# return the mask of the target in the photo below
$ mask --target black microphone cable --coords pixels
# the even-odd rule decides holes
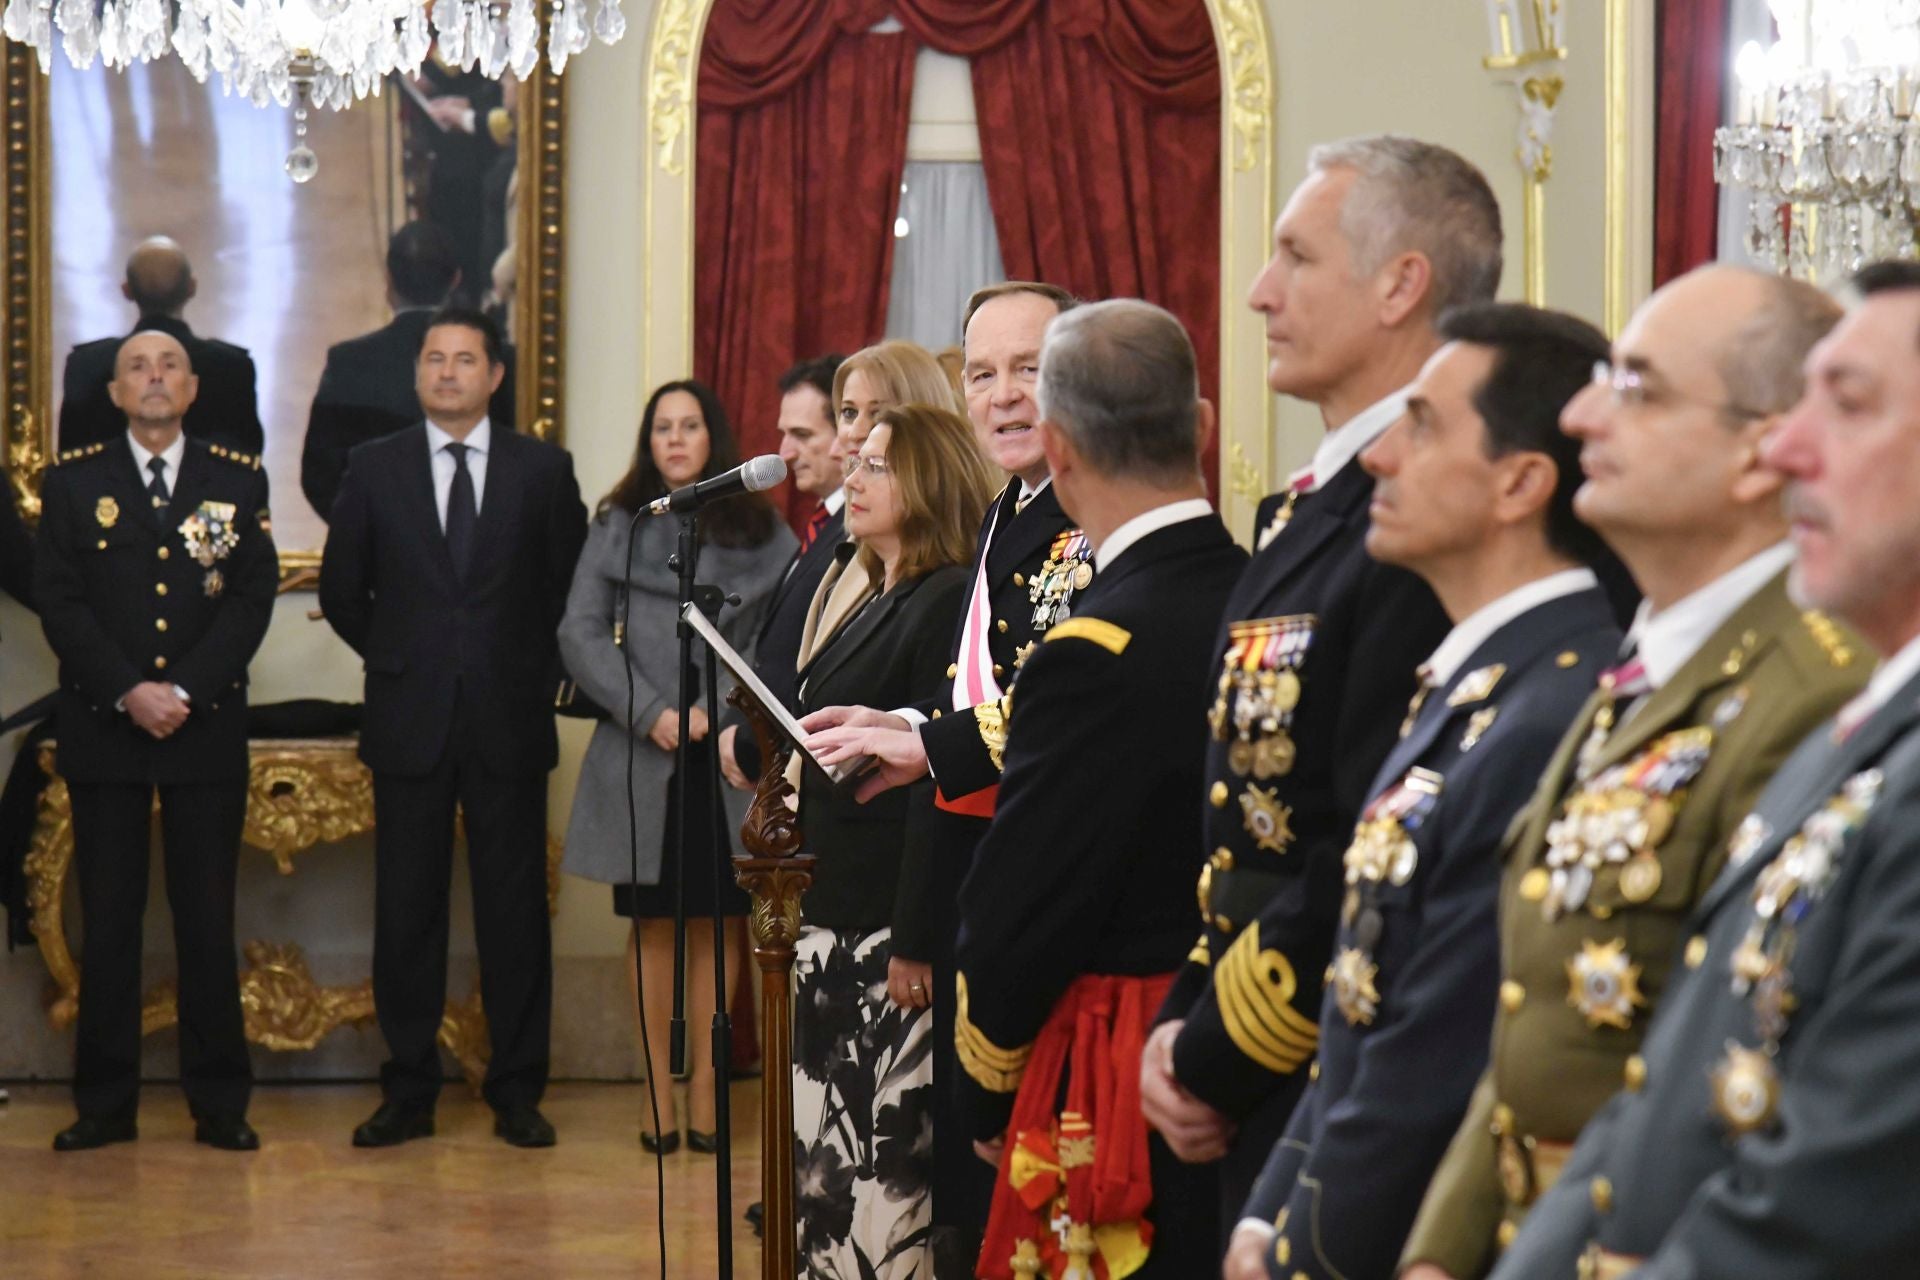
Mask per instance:
[[[634,952],[635,978],[635,1000],[646,1072],[647,1093],[655,1138],[657,1240],[661,1280],[668,1276],[665,1240],[664,1170],[665,1136],[660,1120],[659,1101],[651,1051],[644,995],[644,971],[639,932],[638,883],[637,808],[633,781],[637,746],[633,722],[636,695],[633,668],[624,647],[629,613],[629,583],[639,520],[649,510],[644,503],[637,508],[629,520],[624,561],[618,585],[614,640],[623,667],[626,689],[625,731],[627,747],[625,793],[629,830],[631,915],[629,929]]]

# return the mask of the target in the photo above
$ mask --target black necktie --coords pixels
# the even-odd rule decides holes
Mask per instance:
[[[154,517],[157,523],[164,521],[164,511],[170,501],[170,492],[164,477],[166,463],[163,457],[154,456],[149,459],[147,466],[152,478],[147,487],[154,510]]]
[[[455,442],[444,446],[454,461],[454,473],[448,498],[445,522],[445,535],[449,551],[457,576],[464,580],[467,574],[477,509],[472,478],[466,464],[467,445]]]

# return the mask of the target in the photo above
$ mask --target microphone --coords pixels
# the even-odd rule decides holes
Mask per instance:
[[[643,509],[645,515],[694,512],[711,503],[745,492],[759,492],[772,488],[786,478],[788,469],[783,459],[776,455],[763,455],[751,459],[730,471],[675,490],[666,496],[656,500]]]

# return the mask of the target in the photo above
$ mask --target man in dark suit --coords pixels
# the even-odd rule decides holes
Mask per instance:
[[[1038,432],[1060,502],[1092,542],[1100,573],[1076,599],[1074,616],[1050,627],[999,707],[1008,729],[995,812],[960,893],[956,1027],[966,1137],[999,1170],[977,1274],[1009,1278],[1045,1261],[1049,1274],[1091,1274],[1096,1251],[1137,1277],[1194,1277],[1212,1269],[1218,1240],[1211,1178],[1180,1163],[1148,1129],[1130,1090],[1153,1013],[1190,944],[1194,912],[1187,891],[1199,866],[1187,801],[1198,784],[1203,727],[1192,711],[1210,684],[1213,622],[1246,560],[1208,504],[1198,456],[1212,429],[1212,407],[1199,399],[1192,346],[1176,319],[1153,305],[1127,299],[1077,308],[1050,325],[1040,365]]]
[[[828,355],[802,361],[787,371],[778,382],[782,395],[778,420],[781,458],[787,462],[789,479],[799,491],[817,499],[792,560],[768,604],[753,648],[755,672],[789,710],[797,708],[796,663],[808,607],[844,535],[844,503],[841,468],[831,455],[836,433],[831,398],[834,375],[843,357]],[[734,716],[719,738],[719,760],[729,783],[743,790],[752,788],[763,764],[754,735],[740,732],[743,721]]]
[[[557,660],[555,632],[585,533],[585,512],[568,455],[532,438],[490,428],[486,404],[504,375],[498,329],[480,312],[443,308],[427,325],[416,369],[425,422],[354,450],[323,557],[320,598],[329,623],[366,661],[366,689],[360,755],[374,773],[376,828],[375,1004],[391,1056],[382,1071],[383,1104],[353,1135],[356,1146],[383,1146],[430,1134],[442,1073],[435,1041],[445,1002],[449,877],[456,803],[465,819],[482,987],[492,1049],[483,1093],[496,1113],[495,1133],[516,1146],[551,1146],[554,1132],[537,1108],[548,1074],[551,962],[545,867],[547,774],[558,760],[550,678]]]
[[[1439,344],[1433,323],[1448,306],[1491,299],[1500,275],[1500,211],[1482,174],[1450,150],[1384,135],[1318,147],[1275,227],[1275,253],[1253,285],[1249,303],[1267,318],[1270,389],[1316,403],[1328,429],[1310,464],[1259,509],[1257,550],[1227,607],[1219,639],[1204,787],[1204,850],[1210,860],[1201,934],[1163,1010],[1145,1057],[1141,1097],[1149,1119],[1184,1159],[1219,1160],[1225,1226],[1233,1222],[1307,1080],[1341,896],[1342,854],[1414,691],[1416,667],[1442,639],[1449,624],[1429,588],[1410,572],[1373,562],[1363,546],[1373,481],[1352,459],[1403,413],[1404,388]]]
[[[185,349],[200,389],[185,413],[183,430],[190,437],[258,456],[264,446],[264,431],[258,415],[255,366],[246,348],[194,334],[182,317],[185,306],[197,293],[197,281],[184,251],[171,239],[160,235],[141,242],[128,257],[122,293],[139,311],[132,332],[157,331],[172,335]],[[63,377],[63,395],[58,422],[58,443],[63,452],[117,439],[125,433],[127,419],[110,397],[107,384],[116,376],[115,358],[124,338],[112,337],[78,344],[69,355]]]
[[[352,448],[417,424],[423,413],[415,387],[416,360],[428,320],[462,283],[463,275],[446,232],[432,222],[418,221],[401,226],[390,239],[386,261],[389,303],[396,313],[387,326],[330,347],[311,409],[301,457],[301,487],[311,506],[324,521],[330,518]],[[494,431],[515,430],[513,354],[511,345],[502,348],[504,375],[490,398],[488,416]]]
[[[1062,509],[1040,447],[1036,390],[1041,347],[1049,323],[1075,304],[1071,294],[1052,285],[1015,281],[982,288],[970,297],[964,323],[962,387],[982,451],[1011,476],[983,521],[969,578],[968,606],[956,627],[945,689],[923,706],[894,709],[830,708],[805,720],[810,730],[839,726],[822,737],[848,756],[870,754],[884,762],[881,778],[887,785],[917,784],[922,792],[908,838],[938,880],[925,899],[925,918],[895,933],[896,954],[916,961],[917,998],[932,1005],[935,1017],[937,1133],[954,1133],[964,1125],[953,1077],[952,904],[994,810],[1005,730],[998,701],[1048,628],[1070,615],[1075,594],[1093,580],[1092,542]],[[964,1143],[936,1140],[936,1257],[943,1272],[976,1253],[991,1193],[990,1183]]]
[[[141,927],[148,883],[150,818],[157,789],[178,969],[181,1077],[201,1143],[232,1150],[254,1150],[259,1141],[245,1119],[251,1081],[233,948],[235,878],[248,789],[247,668],[268,627],[277,583],[277,561],[269,529],[267,484],[256,459],[183,436],[181,422],[197,388],[185,347],[167,332],[141,332],[122,343],[110,394],[128,426],[119,439],[67,453],[45,477],[34,581],[43,628],[61,668],[56,718],[59,768],[70,789],[84,940],[74,1088],[79,1119],[54,1139],[56,1151],[78,1150],[135,1138],[141,1039]]]
[[[1604,334],[1573,317],[1518,305],[1482,304],[1450,311],[1439,323],[1443,345],[1410,388],[1407,413],[1359,456],[1375,483],[1367,548],[1377,560],[1415,571],[1432,587],[1455,625],[1420,669],[1421,684],[1344,855],[1346,891],[1320,1027],[1318,1067],[1235,1227],[1226,1270],[1229,1280],[1391,1278],[1428,1182],[1485,1065],[1499,970],[1497,914],[1501,841],[1529,791],[1520,785],[1553,750],[1619,648],[1620,629],[1591,566],[1610,554],[1572,511],[1581,476],[1578,444],[1559,430],[1559,414],[1610,349]]]
[[[1849,622],[1883,659],[1863,692],[1805,740],[1780,769],[1729,842],[1728,865],[1684,918],[1687,939],[1630,1075],[1580,1136],[1557,1184],[1534,1207],[1494,1272],[1495,1280],[1681,1280],[1888,1277],[1914,1275],[1920,1222],[1908,1208],[1919,1185],[1912,1154],[1920,1136],[1920,1081],[1912,1070],[1920,1004],[1920,578],[1920,367],[1912,356],[1920,326],[1920,268],[1902,262],[1871,265],[1854,279],[1865,298],[1808,357],[1805,396],[1764,438],[1762,460],[1788,479],[1786,503],[1799,558],[1790,572],[1795,600]]]

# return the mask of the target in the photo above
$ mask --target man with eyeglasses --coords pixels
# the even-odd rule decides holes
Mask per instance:
[[[1781,503],[1783,479],[1760,455],[1767,434],[1800,396],[1805,355],[1838,321],[1840,308],[1812,286],[1742,268],[1709,266],[1669,284],[1642,305],[1560,421],[1580,443],[1584,480],[1574,510],[1616,550],[1645,594],[1620,656],[1561,742],[1507,843],[1501,898],[1501,976],[1489,1067],[1429,1189],[1401,1261],[1403,1280],[1460,1280],[1487,1275],[1533,1202],[1553,1185],[1582,1126],[1618,1089],[1638,1090],[1646,1078],[1639,1044],[1675,961],[1698,965],[1698,944],[1683,937],[1690,912],[1723,867],[1736,826],[1791,750],[1862,687],[1870,656],[1852,632],[1790,600],[1785,581],[1793,556]]]

